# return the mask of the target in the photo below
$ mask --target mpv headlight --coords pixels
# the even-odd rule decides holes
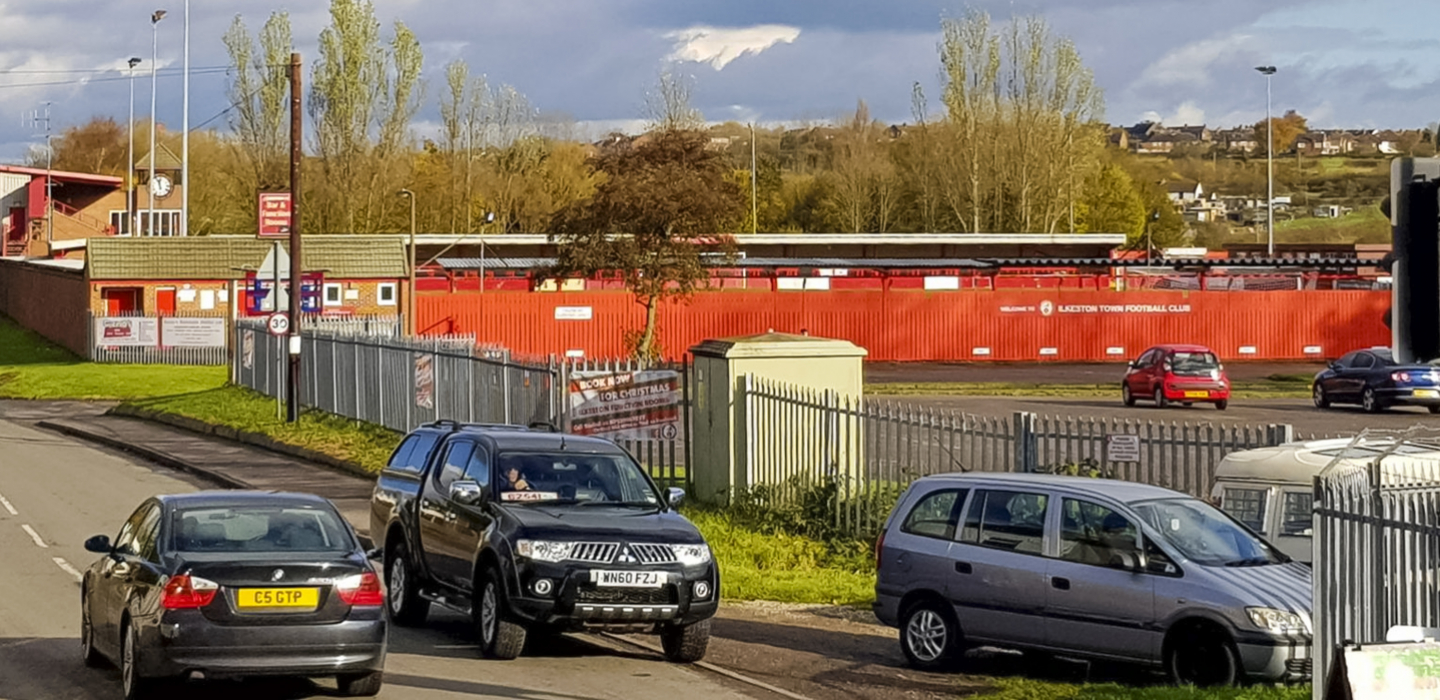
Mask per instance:
[[[516,542],[516,551],[521,556],[538,561],[549,562],[560,562],[569,558],[573,547],[573,543],[522,539]]]
[[[703,544],[685,544],[683,545],[671,545],[673,551],[676,558],[682,565],[691,566],[702,565],[711,561],[712,556],[709,547]]]
[[[1297,614],[1274,609],[1253,607],[1246,610],[1253,624],[1262,629],[1278,634],[1285,634],[1305,631],[1302,619]]]

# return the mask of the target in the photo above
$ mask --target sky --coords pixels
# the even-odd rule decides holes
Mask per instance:
[[[969,4],[936,0],[390,0],[373,0],[385,36],[397,19],[413,29],[424,48],[427,99],[415,122],[417,137],[434,133],[445,64],[459,57],[494,84],[512,84],[541,111],[576,121],[581,136],[598,138],[610,129],[639,130],[645,113],[645,94],[665,67],[693,77],[693,103],[708,120],[778,124],[838,121],[864,100],[874,117],[889,122],[912,122],[912,85],[920,82],[936,115],[941,88],[938,44],[942,19],[980,8],[1000,22],[1015,16],[1043,16],[1055,34],[1072,39],[1105,94],[1107,122],[1119,125],[1154,119],[1170,125],[1201,124],[1222,128],[1257,122],[1266,112],[1266,80],[1253,68],[1274,65],[1272,112],[1299,111],[1317,128],[1419,128],[1440,118],[1439,3],[1418,0],[973,0]],[[129,107],[128,57],[142,58],[134,80],[136,117],[150,114],[152,39],[159,43],[155,98],[159,120],[177,130],[182,119],[183,0],[0,0],[0,162],[20,162],[47,131],[32,115],[49,108],[51,133],[105,114],[123,123]],[[318,34],[328,22],[328,1],[270,5],[264,0],[194,0],[190,9],[191,127],[228,129],[226,55],[220,38],[238,13],[255,32],[274,9],[290,12],[297,47],[307,62],[315,58]],[[169,14],[152,30],[151,11],[164,8]]]

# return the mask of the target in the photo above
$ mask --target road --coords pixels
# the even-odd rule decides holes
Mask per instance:
[[[865,381],[872,383],[968,383],[985,382],[1028,384],[1118,384],[1126,369],[1125,363],[998,363],[873,362],[865,364]],[[1232,362],[1225,365],[1228,376],[1235,381],[1257,381],[1273,375],[1303,375],[1312,376],[1325,368],[1324,363],[1284,362]]]
[[[0,550],[6,554],[0,569],[0,700],[82,700],[119,697],[119,672],[84,668],[79,655],[79,573],[95,559],[81,545],[92,534],[114,535],[125,518],[144,498],[159,493],[189,492],[206,487],[202,483],[12,421],[0,420]],[[571,636],[548,648],[532,650],[512,663],[479,660],[466,619],[443,612],[427,628],[393,630],[382,698],[430,699],[455,698],[512,698],[542,700],[670,700],[684,696],[735,700],[767,696],[693,668],[667,664],[654,655],[624,647],[605,648]],[[273,698],[284,700],[334,696],[333,680],[270,680],[241,683],[202,683],[192,691],[214,700]]]

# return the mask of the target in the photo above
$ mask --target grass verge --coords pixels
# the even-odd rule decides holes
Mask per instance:
[[[986,383],[935,382],[931,383],[878,383],[865,385],[866,394],[876,396],[979,396],[1012,397],[1087,398],[1119,398],[1119,383],[1101,384]],[[1307,375],[1272,375],[1262,380],[1238,382],[1232,384],[1232,399],[1260,399],[1309,398],[1311,377]]]
[[[992,700],[1306,700],[1312,696],[1310,686],[1279,688],[1258,686],[1241,688],[1203,689],[1192,687],[1128,686],[1111,683],[1078,685],[1014,678],[1004,678],[995,680],[995,692],[977,696]]]
[[[380,426],[356,421],[312,409],[303,410],[299,422],[291,424],[278,417],[275,399],[242,387],[227,386],[188,394],[127,401],[125,405],[186,417],[209,424],[260,434],[282,443],[311,450],[360,465],[372,473],[378,473],[402,438],[400,434]]]
[[[224,384],[227,378],[227,368],[165,365],[128,365],[91,363],[83,360],[67,350],[20,326],[10,319],[0,315],[0,398],[63,400],[116,400],[171,395],[216,388]]]

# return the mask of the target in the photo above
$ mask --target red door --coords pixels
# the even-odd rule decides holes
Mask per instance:
[[[140,290],[133,288],[106,288],[101,291],[102,299],[105,303],[107,316],[120,316],[134,313],[140,311]]]
[[[158,315],[172,315],[175,313],[176,291],[174,288],[161,288],[156,290],[156,311]]]
[[[3,232],[5,243],[4,253],[7,255],[24,253],[23,246],[27,224],[26,217],[26,209],[22,207],[12,207],[9,211],[9,224]]]

